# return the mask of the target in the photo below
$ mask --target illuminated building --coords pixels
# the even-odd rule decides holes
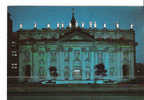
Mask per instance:
[[[113,80],[116,82],[133,79],[134,77],[135,53],[135,48],[136,44],[135,39],[135,33],[133,29],[133,24],[129,30],[120,29],[119,24],[116,24],[116,29],[110,30],[106,29],[106,22],[103,29],[97,29],[96,22],[89,22],[90,26],[88,30],[84,28],[84,23],[82,23],[82,27],[78,26],[78,24],[74,16],[74,12],[73,11],[71,21],[68,27],[64,28],[64,24],[57,23],[57,29],[51,29],[49,24],[47,24],[47,28],[37,29],[37,24],[34,24],[34,29],[30,30],[26,30],[22,29],[22,25],[20,25],[20,30],[17,32],[19,36],[19,81],[21,82],[25,81],[30,82],[38,82],[46,80],[55,80],[56,84],[75,83],[95,83],[95,79],[102,79]],[[95,75],[95,70],[96,72],[95,66],[102,63],[107,71],[105,76],[99,76]],[[55,77],[51,75],[50,68],[56,68],[56,73]]]

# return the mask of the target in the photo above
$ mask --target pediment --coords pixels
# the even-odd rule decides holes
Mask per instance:
[[[70,34],[68,34],[62,37],[59,41],[92,41],[95,39],[87,33],[81,32],[74,32]]]
[[[74,36],[69,39],[71,40],[84,40],[85,38],[79,35],[74,35]]]

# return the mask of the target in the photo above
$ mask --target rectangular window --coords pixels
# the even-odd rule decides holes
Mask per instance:
[[[11,51],[12,56],[17,56],[17,51]]]
[[[18,67],[17,68],[18,64],[16,63],[12,63],[11,65],[11,69],[17,69]]]
[[[11,41],[11,47],[16,47],[16,42],[15,41]]]

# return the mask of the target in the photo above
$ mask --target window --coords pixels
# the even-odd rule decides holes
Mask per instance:
[[[11,41],[11,46],[14,47],[16,46],[16,42],[15,41]]]
[[[12,55],[13,56],[17,56],[17,51],[11,51]]]
[[[11,65],[11,69],[17,69],[18,68],[17,65],[19,64],[15,63],[12,63]]]

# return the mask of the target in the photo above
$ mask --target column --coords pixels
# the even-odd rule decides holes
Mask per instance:
[[[105,57],[105,62],[104,60],[105,67],[107,71],[106,75],[107,73],[107,79],[109,76],[109,67],[110,69],[109,60],[109,52],[108,51],[104,53],[106,54],[104,55]]]
[[[91,72],[90,75],[90,79],[93,80],[94,80],[94,75],[95,77],[94,72],[94,51],[92,49],[92,47],[90,51],[91,57],[90,58],[92,59],[90,60],[91,62],[90,66],[91,64],[90,68]]]
[[[82,60],[81,58],[82,62],[82,80],[86,80],[86,70],[85,57],[85,51],[83,47],[82,49]]]
[[[60,64],[59,61],[60,63],[59,59],[60,61],[59,50],[57,48],[56,55],[56,67],[58,75],[57,79],[59,80],[60,78],[60,74],[59,76],[60,70],[60,66],[59,68]]]
[[[131,51],[130,49],[129,54],[130,60],[129,58],[130,61],[129,66],[130,78],[130,79],[134,79],[134,53],[132,49]]]
[[[121,81],[123,77],[123,70],[122,66],[123,58],[122,59],[123,55],[121,50],[120,49],[117,53],[117,67],[118,65],[117,70],[118,70],[117,73],[117,77],[118,81]]]
[[[98,54],[96,50],[94,53],[94,59],[95,57],[94,61],[94,65],[97,65],[98,63]]]
[[[30,63],[31,69],[30,67],[31,72],[30,81],[32,81],[33,76],[33,72],[32,68],[33,70],[32,61],[32,54],[31,47],[29,48],[30,56]]]
[[[123,78],[123,51],[121,51],[120,54],[121,55],[120,60],[120,72],[121,76],[120,74],[121,78],[120,76],[121,81]]]
[[[112,63],[113,61],[112,65],[113,69],[113,74],[112,79],[114,80],[118,78],[116,73],[120,70],[115,68],[117,67],[117,62],[117,60],[116,62],[117,56],[117,55],[114,49],[112,52],[112,58],[113,56],[112,60],[113,59]]]
[[[102,63],[105,64],[104,62],[105,60],[105,52],[103,51],[101,55],[102,55]]]
[[[60,56],[60,72],[61,80],[64,80],[64,51],[61,47]]]
[[[50,69],[50,59],[51,57],[50,50],[46,52],[46,70],[45,68],[47,75],[46,76],[46,80],[51,80],[50,72],[49,67]]]
[[[33,52],[33,62],[32,60],[33,66],[33,80],[34,82],[38,82],[39,80],[39,66],[38,59],[39,57],[37,52]]]
[[[70,72],[69,76],[70,74],[69,80],[73,80],[72,71],[73,73],[73,52],[71,47],[69,50],[70,57],[69,60],[69,74]]]
[[[98,57],[97,61],[98,59],[98,64],[102,63],[103,58],[102,57],[102,51],[98,51],[97,56],[98,54],[97,58]]]
[[[24,56],[22,48],[20,48],[19,51],[19,81],[22,82],[24,81],[24,65],[23,58]]]

